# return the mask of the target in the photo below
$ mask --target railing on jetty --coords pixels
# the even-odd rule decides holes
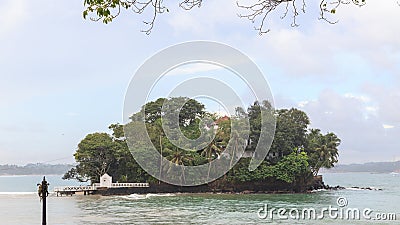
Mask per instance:
[[[83,192],[84,195],[91,193],[96,190],[97,190],[97,187],[93,185],[91,186],[71,186],[55,187],[54,190],[57,196],[62,195],[72,195],[78,192]]]
[[[100,183],[96,183],[90,186],[70,186],[56,187],[55,186],[54,191],[57,195],[57,196],[61,195],[72,195],[78,192],[83,192],[84,195],[93,193],[95,191],[99,189],[116,188],[147,188],[149,187],[149,183],[112,183],[111,186],[100,186]]]
[[[110,187],[106,187],[109,188],[114,188],[131,187],[149,187],[149,183],[112,183]],[[96,187],[100,187],[100,183],[95,183],[94,186]]]

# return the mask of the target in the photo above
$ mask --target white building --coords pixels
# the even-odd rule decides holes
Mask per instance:
[[[112,187],[112,177],[106,173],[100,177],[100,187],[108,187],[108,188]]]

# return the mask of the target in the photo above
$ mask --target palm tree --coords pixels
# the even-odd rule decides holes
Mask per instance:
[[[324,135],[320,134],[318,130],[311,133],[315,136],[310,140],[309,146],[310,148],[309,153],[311,161],[311,166],[313,170],[313,175],[317,175],[321,167],[322,168],[330,168],[334,167],[334,164],[338,162],[338,147],[341,141],[335,134],[331,133]]]
[[[321,156],[323,156],[319,159],[323,161],[322,162],[321,166],[325,168],[331,168],[335,165],[334,164],[338,162],[338,151],[337,147],[339,146],[341,141],[336,135],[332,133],[328,133],[328,134],[324,136],[324,143]]]
[[[174,151],[167,149],[163,150],[167,153],[169,153],[167,157],[167,158],[169,161],[177,166],[180,166],[182,171],[180,178],[181,181],[181,185],[186,183],[185,173],[185,169],[184,165],[192,162],[193,159],[190,154],[183,152],[185,151],[180,149],[176,147],[175,146]],[[167,172],[170,173],[172,168],[170,164]]]
[[[233,162],[233,161],[237,156],[234,154],[244,149],[245,147],[245,143],[244,145],[245,140],[241,136],[238,131],[233,131],[232,136],[232,140],[233,146],[230,148],[232,149],[231,152],[230,157],[231,155],[230,161],[229,168],[232,168]]]
[[[207,158],[208,160],[209,165],[207,176],[207,182],[209,179],[211,168],[211,161],[216,158],[218,158],[221,152],[221,150],[217,145],[215,141],[216,140],[212,140],[212,142],[205,148],[203,150],[201,154],[203,156]]]

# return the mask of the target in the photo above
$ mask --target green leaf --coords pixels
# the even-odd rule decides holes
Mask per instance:
[[[97,8],[97,15],[99,16],[103,16],[103,8]]]
[[[83,12],[83,17],[85,20],[88,14],[88,11],[86,10],[84,11]]]

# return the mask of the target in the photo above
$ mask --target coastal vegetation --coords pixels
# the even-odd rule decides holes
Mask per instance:
[[[143,114],[148,135],[158,152],[173,164],[178,165],[202,165],[222,157],[228,157],[233,167],[229,172],[214,182],[222,186],[227,186],[242,183],[261,182],[283,182],[290,186],[303,185],[309,183],[321,168],[331,168],[337,163],[338,147],[341,141],[333,132],[322,134],[320,129],[310,129],[310,120],[305,112],[295,108],[287,109],[273,109],[268,101],[255,102],[246,109],[236,108],[235,115],[223,116],[206,111],[205,106],[196,100],[182,97],[168,99],[160,98],[144,105],[141,110],[130,117],[131,122],[125,125],[113,124],[109,125],[110,133],[96,133],[88,134],[79,144],[74,156],[77,164],[64,175],[63,179],[75,179],[83,181],[99,182],[99,177],[106,172],[111,175],[115,182],[141,182],[158,183],[159,181],[150,175],[139,166],[130,152],[124,131],[124,126],[131,126],[141,121]],[[170,137],[166,133],[162,123],[163,122],[168,124],[169,120],[162,111],[164,102],[169,104],[171,111],[176,106],[183,105],[179,110],[178,124],[180,129],[186,138],[193,140],[198,139],[208,129],[216,136],[210,140],[206,134],[203,141],[207,143],[204,147],[195,151],[187,151],[173,144]],[[277,123],[272,144],[267,156],[254,171],[249,171],[248,167],[253,153],[260,138],[262,123],[270,123],[271,120],[262,121],[261,117],[262,113],[266,113]],[[248,120],[250,129],[246,135],[239,134],[246,131],[232,131],[233,124],[243,123],[244,120]],[[163,165],[161,173],[166,173],[173,169],[170,165]],[[240,148],[244,148],[244,153],[250,153],[250,157],[238,153]],[[211,123],[203,124],[206,118],[211,118]],[[213,164],[209,164],[209,172],[203,176],[210,176],[210,171]],[[142,148],[137,151],[146,151],[145,146]],[[238,159],[237,163],[233,165],[233,159]],[[229,146],[230,138],[233,144]],[[245,135],[249,139],[242,139]],[[186,181],[182,180],[182,185]]]

